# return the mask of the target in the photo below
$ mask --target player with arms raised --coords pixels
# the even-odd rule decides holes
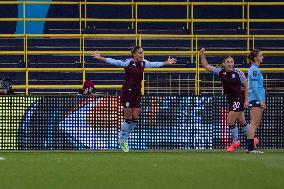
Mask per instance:
[[[238,69],[234,68],[234,59],[230,56],[225,57],[222,62],[221,67],[214,67],[208,63],[205,54],[205,50],[203,47],[200,51],[200,54],[202,67],[211,72],[212,72],[219,77],[223,85],[224,93],[227,97],[229,106],[229,112],[227,118],[227,123],[229,127],[231,137],[233,140],[230,146],[226,149],[229,153],[233,151],[240,146],[239,135],[238,129],[235,122],[237,122],[241,125],[246,136],[248,136],[248,132],[250,127],[250,125],[246,123],[244,111],[245,108],[248,108],[248,83],[246,78],[243,72]],[[254,145],[256,146],[258,142],[258,138],[254,138]],[[245,88],[245,94],[242,90],[242,84]]]
[[[121,102],[124,109],[124,114],[125,120],[122,124],[118,142],[121,148],[124,152],[128,152],[129,150],[127,139],[129,136],[130,132],[132,132],[137,125],[140,113],[141,107],[141,98],[142,94],[141,91],[143,76],[144,68],[157,67],[162,67],[160,66],[175,64],[177,60],[169,57],[165,62],[150,62],[144,59],[144,53],[143,49],[139,46],[135,46],[131,52],[132,58],[128,59],[124,61],[120,60],[116,60],[111,58],[106,58],[101,56],[98,51],[92,52],[92,57],[97,59],[119,67],[124,67],[125,73],[125,78],[124,83],[122,89],[121,98]]]

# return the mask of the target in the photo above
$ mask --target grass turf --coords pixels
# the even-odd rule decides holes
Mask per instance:
[[[199,152],[195,151],[158,152],[133,152],[129,153],[111,152],[0,152],[0,156],[6,159],[0,161],[0,189],[30,189],[34,188],[41,189],[84,189],[88,188],[103,189],[133,189],[138,188],[152,189],[202,188],[216,188],[220,189],[225,188],[235,189],[246,188],[271,188],[275,189],[280,188],[284,188],[284,152],[267,152],[263,154],[227,153],[216,151]]]

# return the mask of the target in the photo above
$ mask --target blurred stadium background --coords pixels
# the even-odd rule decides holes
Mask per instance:
[[[97,1],[91,0],[42,0],[26,1],[0,1],[0,72],[2,77],[12,78],[15,96],[0,96],[0,160],[0,188],[133,188],[184,188],[188,187],[203,188],[238,188],[243,186],[253,188],[283,188],[284,110],[284,1],[210,1],[162,1],[144,0],[140,1],[118,0]],[[221,84],[217,77],[201,68],[198,50],[205,47],[209,63],[217,66],[225,55],[232,55],[235,59],[236,66],[246,73],[249,67],[246,56],[250,50],[257,48],[263,51],[265,58],[261,67],[264,77],[268,107],[257,135],[261,141],[259,147],[267,152],[264,156],[253,156],[243,153],[245,147],[244,136],[241,136],[242,144],[239,153],[227,154],[222,151],[228,144],[229,138],[226,122],[227,106],[226,99],[222,94]],[[126,154],[112,152],[118,149],[117,136],[123,117],[119,94],[123,79],[123,70],[90,58],[90,52],[98,49],[104,56],[125,59],[129,57],[131,47],[141,45],[145,52],[146,59],[152,61],[163,61],[169,56],[176,57],[178,61],[177,65],[160,68],[147,68],[142,85],[143,103],[138,129],[130,136],[130,148],[136,152]],[[77,96],[78,92],[86,79],[94,81],[98,96]],[[73,150],[93,150],[90,152],[69,152]],[[97,151],[108,150],[101,153],[92,153]]]

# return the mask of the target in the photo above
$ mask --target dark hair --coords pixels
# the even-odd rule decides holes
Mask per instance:
[[[255,61],[254,58],[258,56],[256,55],[260,54],[258,53],[262,51],[259,51],[261,50],[255,49],[254,50],[253,49],[247,57],[248,60],[252,63],[256,62]]]
[[[234,58],[233,57],[229,55],[230,56],[225,56],[222,61],[222,63],[224,63],[226,59],[230,58]]]
[[[131,54],[133,58],[133,54],[137,52],[141,47],[142,46],[136,46],[132,48],[131,53]]]
[[[227,56],[226,56],[223,58],[220,66],[223,68],[224,68],[223,63],[224,63],[226,59],[230,58],[234,58],[233,57],[229,55]]]

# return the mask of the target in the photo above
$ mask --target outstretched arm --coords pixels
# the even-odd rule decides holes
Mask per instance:
[[[146,60],[145,61],[145,67],[148,68],[161,67],[165,65],[171,65],[176,63],[178,61],[174,58],[170,58],[170,56],[166,61],[162,62],[150,62]]]
[[[101,54],[97,51],[95,51],[91,53],[91,56],[95,59],[97,59],[113,65],[121,67],[127,67],[130,61],[115,60],[115,59],[110,58],[106,58],[100,55]]]

